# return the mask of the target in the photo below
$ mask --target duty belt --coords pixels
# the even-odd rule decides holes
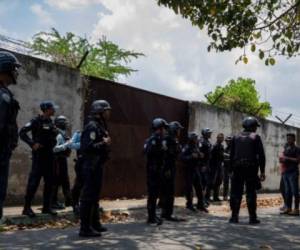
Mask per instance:
[[[235,160],[234,165],[237,167],[242,168],[246,168],[253,167],[255,164],[247,159],[238,159],[240,160]]]

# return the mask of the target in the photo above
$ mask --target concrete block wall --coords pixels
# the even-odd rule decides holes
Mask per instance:
[[[70,130],[74,130],[81,129],[83,105],[83,80],[78,71],[72,70],[66,67],[27,56],[17,55],[23,66],[20,71],[20,75],[18,81],[18,85],[12,87],[11,89],[19,102],[21,107],[18,118],[18,123],[19,127],[23,126],[40,112],[39,105],[42,100],[52,100],[60,107],[57,111],[57,115],[66,115],[70,120],[71,127]],[[8,194],[7,199],[7,203],[15,204],[23,201],[23,197],[25,193],[28,176],[31,168],[31,149],[20,140],[18,148],[13,153],[11,163]],[[37,196],[39,200],[42,185]],[[73,176],[72,167],[70,168],[71,177]],[[72,166],[72,156],[70,162]]]
[[[196,131],[200,136],[202,128],[208,127],[213,129],[212,142],[215,142],[217,134],[221,132],[225,134],[225,136],[230,135],[234,135],[238,133],[242,130],[241,124],[244,114],[237,112],[232,112],[199,102],[190,102],[189,107],[189,131]],[[261,126],[258,130],[258,134],[261,135],[265,149],[267,162],[266,167],[266,172],[267,178],[263,185],[263,189],[273,191],[278,190],[280,179],[280,175],[278,157],[280,152],[282,152],[283,146],[286,140],[286,133],[292,132],[297,134],[298,142],[298,146],[299,144],[300,129],[295,127],[283,125],[272,121],[264,120],[260,120]]]
[[[20,101],[21,109],[18,118],[19,127],[24,126],[33,117],[39,113],[39,105],[42,100],[52,100],[60,106],[56,115],[66,115],[70,120],[70,131],[81,129],[84,118],[84,107],[89,98],[88,92],[97,93],[92,98],[111,98],[115,106],[119,103],[118,98],[123,98],[120,103],[127,101],[120,95],[116,95],[124,88],[120,85],[99,79],[92,84],[87,84],[86,78],[82,78],[78,71],[60,65],[23,55],[17,55],[23,65],[17,86],[13,86],[12,90],[16,97]],[[195,131],[200,133],[202,128],[209,127],[215,131],[213,138],[214,142],[217,133],[222,132],[226,135],[232,135],[238,133],[241,129],[241,122],[243,114],[236,112],[231,112],[216,108],[209,105],[197,102],[191,102],[186,107],[189,117],[189,131]],[[267,179],[263,186],[267,190],[277,190],[279,185],[278,155],[285,141],[285,136],[287,132],[292,132],[297,133],[299,140],[300,132],[298,128],[282,125],[274,122],[263,120],[262,125],[259,131],[263,139],[267,157]],[[19,204],[23,203],[24,196],[29,173],[31,168],[31,150],[25,143],[20,142],[18,148],[14,151],[11,163],[9,182],[8,195],[6,204]],[[147,92],[151,101],[158,97],[159,101],[152,101],[158,107],[170,102],[170,98],[165,98],[153,93]],[[126,94],[136,96],[136,100],[142,99],[145,93],[136,89],[126,86]],[[106,197],[122,197],[123,193],[118,188],[106,189]],[[126,173],[121,176],[116,176],[118,180],[125,180],[127,175],[130,175],[130,171],[135,174],[134,164],[126,166]],[[127,115],[123,117],[118,115],[114,122],[116,126],[121,126],[122,123],[127,124]],[[69,169],[72,183],[74,176],[73,163],[73,155],[69,160]],[[170,110],[174,113],[174,105],[184,105],[182,100],[172,99],[174,104]],[[172,119],[180,119],[175,115],[179,115],[184,121],[186,118],[186,112],[177,112]],[[106,184],[107,187],[115,187],[114,180],[107,177]],[[137,188],[140,190],[145,190],[145,183],[141,180]],[[145,117],[150,120],[152,119],[151,113],[145,111]],[[41,197],[42,184],[37,195],[37,202]],[[179,176],[178,186],[184,182],[183,176]],[[136,139],[131,143],[139,145],[142,144]],[[114,162],[118,162],[118,158],[112,158],[110,165]],[[140,123],[133,123],[132,126],[140,126]],[[146,194],[142,192],[138,192],[140,197]],[[135,157],[126,162],[136,161]],[[146,103],[148,109],[153,104]],[[123,182],[119,184],[125,186],[128,184]],[[166,115],[171,113],[167,110],[165,110]],[[114,102],[112,96],[117,100]],[[134,138],[139,138],[139,134]],[[97,81],[103,81],[101,84]],[[143,141],[144,137],[139,139]],[[96,89],[102,90],[97,92]]]

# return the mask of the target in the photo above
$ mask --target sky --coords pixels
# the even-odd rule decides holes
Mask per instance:
[[[207,52],[209,39],[204,32],[191,25],[189,21],[182,18],[169,9],[158,5],[156,0],[5,0],[0,0],[0,34],[27,41],[31,39],[34,34],[40,31],[46,31],[53,27],[63,33],[69,31],[79,35],[88,37],[91,41],[95,41],[103,35],[124,49],[129,49],[144,53],[146,56],[133,61],[130,66],[139,71],[126,78],[122,77],[118,81],[125,84],[186,100],[195,101],[205,101],[204,95],[219,85],[225,85],[229,80],[241,77],[255,79],[262,101],[269,101],[273,108],[273,118],[276,114],[284,119],[289,113],[293,113],[291,124],[300,124],[299,96],[300,90],[300,58],[276,58],[277,62],[275,66],[267,67],[256,56],[249,53],[249,61],[247,65],[240,63],[236,65],[235,61],[243,52],[239,50],[223,53]]]

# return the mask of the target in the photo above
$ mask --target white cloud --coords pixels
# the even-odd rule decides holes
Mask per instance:
[[[193,27],[189,21],[176,14],[170,9],[157,5],[157,1],[151,0],[42,0],[49,6],[57,10],[67,11],[71,14],[78,13],[85,8],[94,15],[97,11],[98,20],[93,27],[87,24],[85,34],[90,34],[94,41],[104,35],[122,48],[131,49],[145,53],[146,56],[133,61],[130,66],[140,71],[127,78],[121,77],[120,81],[126,82],[131,85],[179,98],[190,100],[204,100],[204,94],[212,90],[218,85],[224,85],[228,80],[240,77],[249,77],[255,79],[263,100],[267,97],[276,110],[291,110],[298,113],[299,101],[298,93],[300,89],[299,81],[300,77],[300,58],[288,60],[281,58],[274,67],[266,67],[263,62],[259,60],[257,56],[249,54],[249,62],[247,66],[242,63],[235,65],[235,61],[243,52],[239,50],[235,50],[229,53],[207,53],[207,47],[209,39],[205,33],[200,31],[197,27]],[[37,3],[33,9],[42,16],[51,16]],[[64,23],[58,23],[60,27],[71,26],[72,20],[66,19]],[[87,8],[95,4],[93,11]],[[85,24],[85,18],[78,16]]]
[[[30,8],[31,11],[38,17],[40,22],[47,25],[53,25],[55,22],[52,17],[50,13],[45,10],[42,5],[38,4],[33,4]]]
[[[82,8],[87,7],[94,4],[101,4],[101,0],[46,0],[45,2],[50,6],[58,9],[68,11]]]
[[[8,30],[7,30],[3,27],[0,25],[0,34],[3,35],[8,35],[9,34]]]
[[[137,50],[146,54],[146,58],[141,58],[133,62],[131,66],[141,71],[126,79],[120,77],[120,80],[125,81],[134,86],[188,100],[204,100],[204,94],[212,90],[218,85],[224,85],[228,80],[240,77],[249,77],[255,79],[263,100],[267,99],[277,109],[288,107],[292,110],[298,110],[299,102],[298,93],[300,89],[299,81],[300,75],[300,58],[291,60],[279,59],[277,65],[273,67],[266,67],[263,62],[259,60],[257,56],[250,53],[248,66],[242,63],[235,65],[235,60],[243,53],[240,49],[229,53],[207,53],[208,36],[191,25],[189,21],[177,16],[169,9],[157,5],[156,1],[140,0],[101,0],[103,6],[111,12],[107,13],[98,13],[99,19],[92,33],[92,38],[96,39],[104,35],[124,48]]]

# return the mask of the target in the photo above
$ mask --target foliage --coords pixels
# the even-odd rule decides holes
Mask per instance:
[[[118,76],[122,75],[129,76],[131,73],[137,71],[125,65],[127,65],[132,59],[136,59],[144,54],[122,49],[117,45],[103,37],[94,44],[89,42],[86,38],[81,37],[69,32],[62,36],[55,28],[52,28],[50,32],[40,32],[34,35],[31,47],[35,54],[49,57],[54,62],[68,66],[72,68],[77,68],[77,67],[87,51],[89,52],[82,64],[80,68],[81,73],[87,75],[105,78],[111,80],[116,80]]]
[[[275,61],[274,57],[281,55],[285,56],[289,58],[300,54],[300,0],[224,0],[209,0],[205,1],[185,0],[157,0],[159,5],[164,5],[174,10],[175,14],[180,14],[191,21],[193,25],[198,26],[201,30],[205,28],[211,40],[207,51],[214,50],[218,52],[229,51],[236,48],[244,48],[244,53],[236,62],[242,61],[247,64],[248,60],[246,53],[247,49],[257,54],[260,59],[264,61],[266,65],[274,65]]]
[[[264,118],[271,114],[272,110],[271,106],[269,102],[260,102],[260,97],[255,87],[255,81],[251,79],[238,78],[237,80],[230,80],[227,85],[223,87],[219,86],[212,92],[211,92],[206,95],[209,103],[216,101],[213,105],[230,110],[234,110],[253,115]]]

